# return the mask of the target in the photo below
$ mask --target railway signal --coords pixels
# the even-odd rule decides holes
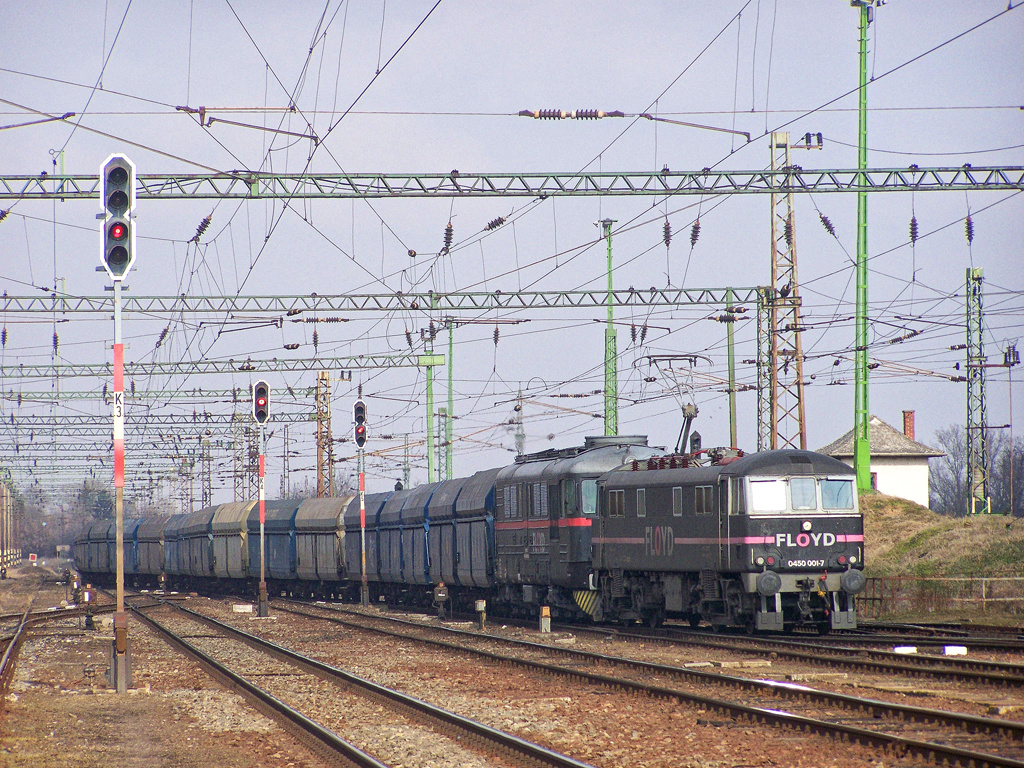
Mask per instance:
[[[135,205],[135,164],[123,155],[116,154],[110,156],[102,165],[100,171],[102,192],[101,203],[102,208],[101,247],[101,257],[103,266],[113,281],[122,281],[135,260],[135,233],[131,215]]]
[[[353,407],[354,435],[354,440],[358,448],[363,448],[366,442],[367,437],[366,414],[366,405],[364,401],[360,399],[355,402]]]
[[[265,424],[269,417],[269,386],[266,381],[260,380],[253,385],[252,410],[253,418],[260,424]]]

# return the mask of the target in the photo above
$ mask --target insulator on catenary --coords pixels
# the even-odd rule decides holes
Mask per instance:
[[[156,343],[155,347],[159,348],[165,340],[169,332],[169,325],[162,330]]]
[[[690,236],[691,248],[694,247],[699,238],[701,225],[700,224],[699,217],[692,226]]]
[[[104,383],[102,393],[102,397],[105,401],[106,400],[108,395],[108,387],[107,383]]]
[[[828,217],[822,213],[819,212],[819,217],[822,224],[826,230],[831,236],[836,237],[835,229],[832,223]]]
[[[315,328],[312,335],[312,342],[314,347],[314,351],[318,349],[318,333]]]
[[[409,348],[412,349],[413,347],[413,342],[412,335],[409,329],[405,329],[405,335]]]
[[[974,228],[973,221],[970,215],[967,215],[965,222],[965,233],[968,243],[971,244],[973,243],[974,235]]]
[[[56,331],[53,334],[52,342],[54,354],[57,354],[59,346],[59,337]]]
[[[784,238],[788,248],[792,249],[793,245],[793,225],[791,217],[787,217],[784,227]]]
[[[915,244],[919,236],[919,229],[918,222],[915,215],[913,215],[910,221],[909,234],[911,243]]]
[[[136,391],[134,379],[133,378],[130,382],[130,390],[132,395],[134,395]]]
[[[645,323],[641,328],[640,333],[640,343],[643,344],[645,340],[647,333],[648,328]]]
[[[449,251],[453,241],[453,224],[449,221],[445,229],[444,234],[444,252]]]
[[[485,227],[485,231],[492,231],[498,228],[504,224],[506,220],[504,217],[499,217],[490,221]]]
[[[493,336],[493,342],[496,348],[497,344],[498,346],[500,332],[499,327],[495,325]]]
[[[630,328],[631,338],[631,342],[635,344],[637,337],[637,329],[635,324],[632,324]]]
[[[550,120],[569,119],[582,119],[586,120],[603,118],[608,117],[625,117],[624,113],[618,110],[608,111],[593,109],[580,109],[571,111],[554,109],[542,109],[538,110],[521,110],[518,116],[532,117],[536,119],[546,119]]]
[[[212,220],[212,213],[203,219],[198,227],[194,236],[190,242],[194,242],[198,244],[200,238],[205,232],[210,225]]]
[[[8,210],[0,210],[0,222],[2,222],[7,216],[9,212],[9,208]]]
[[[665,219],[663,226],[663,239],[666,246],[667,247],[671,246],[670,245],[672,234],[671,225],[668,219]]]
[[[430,320],[428,327],[428,334],[430,339],[433,340],[436,336],[437,330],[433,320]]]
[[[7,329],[5,326],[0,333],[0,346],[6,347],[7,335]]]

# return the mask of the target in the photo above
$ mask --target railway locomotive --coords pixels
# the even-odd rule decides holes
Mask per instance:
[[[554,618],[657,625],[667,618],[752,631],[788,631],[799,626],[825,631],[856,627],[855,595],[863,589],[863,530],[852,469],[832,458],[807,451],[781,450],[748,455],[717,448],[700,461],[693,455],[669,455],[636,436],[589,437],[583,446],[519,456],[512,465],[438,483],[365,496],[363,514],[357,497],[266,502],[264,567],[270,594],[355,598],[361,584],[363,556],[372,599],[393,604],[429,604],[432,586],[442,581],[449,587],[452,608],[468,610],[483,598],[492,614],[534,616],[546,605]],[[176,516],[125,522],[125,581],[138,585],[253,593],[260,574],[259,514],[256,502],[235,502]],[[106,520],[88,527],[75,542],[74,555],[83,577],[99,583],[111,580],[114,566],[114,524]]]

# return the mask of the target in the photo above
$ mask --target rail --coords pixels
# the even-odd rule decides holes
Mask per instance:
[[[31,610],[31,605],[21,617],[18,627],[13,636],[8,640],[7,645],[0,663],[0,711],[2,709],[14,675],[18,653],[26,635],[26,630],[29,625],[29,618]]]

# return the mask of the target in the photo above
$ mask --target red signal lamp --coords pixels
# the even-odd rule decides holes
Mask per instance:
[[[122,240],[127,236],[128,230],[126,225],[122,222],[116,222],[109,228],[109,235],[112,240]]]

